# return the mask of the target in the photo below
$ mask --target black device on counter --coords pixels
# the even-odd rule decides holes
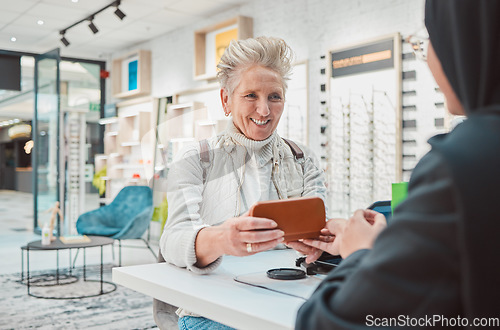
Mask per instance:
[[[321,256],[313,263],[306,263],[306,257],[300,257],[296,259],[296,266],[301,268],[305,271],[307,275],[326,274],[334,268],[338,266],[342,260],[341,256],[339,255],[334,256],[324,251]]]

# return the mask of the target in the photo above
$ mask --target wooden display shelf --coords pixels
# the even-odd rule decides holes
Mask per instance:
[[[167,167],[164,165],[156,165],[155,167],[155,171],[159,171],[164,169]]]
[[[95,160],[107,160],[108,158],[108,156],[104,154],[97,154],[93,157],[95,157]]]
[[[207,110],[204,104],[199,102],[190,102],[186,103],[169,105],[167,109],[167,113],[163,123],[166,125],[161,125],[160,135],[170,140],[178,138],[194,138],[194,124],[196,121],[206,119],[208,115]]]
[[[104,155],[96,158],[96,163],[101,166],[107,165],[106,186],[106,198],[114,198],[119,191],[125,186],[132,184],[142,183],[149,174],[149,167],[153,170],[150,164],[153,160],[153,156],[155,150],[153,145],[148,149],[147,138],[144,145],[140,145],[144,137],[150,135],[156,125],[157,111],[157,99],[147,96],[145,97],[139,97],[121,101],[116,104],[117,113],[115,117],[105,118],[100,120],[100,125],[105,125],[104,142]],[[142,179],[135,179],[131,177],[139,172]]]
[[[118,117],[111,117],[107,118],[102,118],[98,121],[100,125],[103,125],[117,123],[118,121]]]
[[[207,50],[212,50],[215,55],[216,49],[215,41],[213,45],[207,45],[207,35],[226,30],[228,27],[235,26],[237,29],[237,40],[253,37],[253,19],[245,16],[238,16],[229,20],[195,31],[194,36],[194,67],[194,80],[206,80],[215,79],[216,72],[215,70],[216,60],[214,55],[214,69],[209,71],[207,68]]]
[[[128,54],[120,58],[113,60],[112,69],[112,85],[113,97],[118,98],[128,98],[149,95],[151,92],[151,52],[147,50],[139,50]],[[129,90],[126,86],[130,86],[129,79],[134,79],[133,75],[130,75],[126,66],[127,64],[135,61],[137,59],[137,65],[136,88]]]
[[[128,142],[123,142],[122,141],[121,146],[126,147],[136,146],[140,145],[140,142],[138,141],[130,141]]]
[[[168,109],[171,110],[177,110],[191,108],[197,108],[205,106],[201,103],[197,102],[189,102],[187,103],[173,104],[168,106]]]
[[[139,169],[144,167],[144,164],[135,163],[131,164],[127,164],[121,163],[122,164],[117,164],[112,168],[117,169]]]

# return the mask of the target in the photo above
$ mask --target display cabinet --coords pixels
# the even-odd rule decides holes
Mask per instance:
[[[226,21],[195,31],[194,36],[194,45],[195,49],[194,54],[194,80],[205,80],[214,79],[216,75],[216,66],[228,44],[233,39],[239,40],[253,37],[253,19],[245,16],[238,16]]]
[[[151,52],[147,50],[138,50],[119,58],[113,60],[112,65],[112,71],[111,75],[112,79],[112,87],[113,97],[119,99],[136,97],[148,95],[151,93]]]
[[[104,134],[104,154],[95,155],[96,174],[106,166],[106,175],[99,179],[106,181],[106,190],[103,202],[108,204],[125,185],[148,185],[148,169],[151,173],[154,155],[154,148],[150,141],[154,134],[154,129],[156,125],[156,100],[150,97],[122,102],[117,104],[117,117],[100,119],[99,123],[105,127]]]

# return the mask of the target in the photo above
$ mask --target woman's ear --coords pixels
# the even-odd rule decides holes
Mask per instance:
[[[229,115],[231,111],[228,106],[228,103],[229,95],[226,89],[225,88],[221,88],[220,90],[220,94],[222,106],[224,111],[227,117]]]

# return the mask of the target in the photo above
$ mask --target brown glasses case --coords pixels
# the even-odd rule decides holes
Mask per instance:
[[[251,207],[249,211],[250,216],[267,218],[273,220],[278,223],[278,228],[285,232],[285,241],[294,241],[300,239],[311,238],[315,238],[319,237],[321,229],[325,227],[326,222],[325,208],[323,200],[318,197],[302,197],[289,199],[258,202]]]

